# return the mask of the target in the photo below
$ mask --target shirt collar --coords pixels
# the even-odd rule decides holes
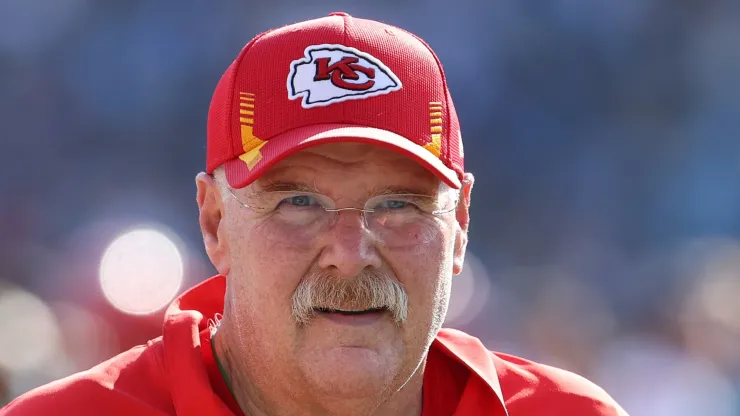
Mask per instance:
[[[505,414],[508,416],[497,370],[494,361],[493,353],[486,348],[480,340],[461,331],[452,329],[442,329],[438,334],[435,340],[438,344],[441,350],[451,358],[459,362],[469,369],[472,373],[484,382],[491,390],[498,400]]]

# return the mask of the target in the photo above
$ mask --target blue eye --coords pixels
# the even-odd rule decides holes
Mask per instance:
[[[315,199],[310,196],[306,195],[300,195],[287,198],[282,201],[291,205],[302,207],[306,207],[308,206],[315,205],[316,203]]]
[[[396,210],[406,208],[411,204],[407,201],[395,200],[386,200],[388,201],[384,201],[379,205],[378,209],[392,210]]]

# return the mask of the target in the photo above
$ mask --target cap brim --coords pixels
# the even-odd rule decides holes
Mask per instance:
[[[243,188],[251,183],[280,160],[307,148],[327,143],[344,142],[364,143],[382,146],[400,153],[416,161],[454,189],[461,189],[460,179],[455,171],[445,166],[443,162],[428,150],[399,135],[389,131],[375,128],[340,124],[324,124],[298,128],[274,137],[266,141],[259,150],[248,158],[242,157],[226,162],[224,166],[227,180],[231,188]]]

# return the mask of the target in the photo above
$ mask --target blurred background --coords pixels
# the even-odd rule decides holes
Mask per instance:
[[[740,2],[733,0],[466,0],[288,1],[0,0],[0,405],[38,385],[86,368],[160,334],[164,307],[172,297],[215,273],[203,251],[196,214],[194,175],[204,168],[207,107],[220,75],[251,36],[270,28],[339,11],[396,24],[421,36],[436,50],[445,67],[465,137],[467,169],[475,174],[470,251],[465,273],[455,279],[447,325],[476,335],[490,348],[574,370],[605,387],[634,416],[740,416]]]

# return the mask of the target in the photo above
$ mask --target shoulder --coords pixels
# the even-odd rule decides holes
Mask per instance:
[[[539,415],[546,409],[548,415],[555,416],[627,416],[626,412],[600,387],[583,377],[568,371],[503,353],[490,351],[478,339],[463,332],[452,329],[443,329],[436,338],[438,347],[450,357],[463,364],[490,388],[485,391],[494,391],[498,397],[495,402],[503,401],[510,415]]]
[[[160,415],[172,413],[165,373],[163,365],[161,339],[156,339],[144,345],[135,347],[88,370],[52,382],[30,391],[19,397],[0,410],[0,416],[67,415],[83,416],[104,414],[111,415],[137,414],[144,415]]]
[[[491,352],[497,371],[507,407],[512,414],[528,414],[544,407],[550,409],[549,414],[558,415],[564,415],[575,414],[587,416],[627,416],[627,414],[606,391],[586,378],[569,371],[506,354],[497,352]]]

